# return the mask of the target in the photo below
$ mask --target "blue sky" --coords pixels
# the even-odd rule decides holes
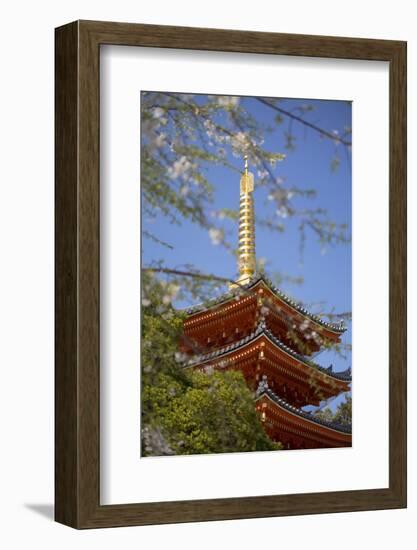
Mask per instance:
[[[302,277],[304,282],[298,286],[285,280],[281,285],[282,290],[307,305],[325,302],[324,309],[328,311],[334,308],[335,312],[351,311],[351,244],[332,245],[323,250],[314,233],[307,231],[304,252],[300,253],[299,219],[279,217],[265,188],[256,188],[256,168],[252,167],[255,177],[255,220],[267,214],[285,225],[285,232],[279,233],[256,226],[256,257],[267,259],[266,271],[271,273],[278,272],[295,277]],[[264,147],[272,152],[281,152],[287,155],[284,161],[277,163],[274,174],[284,180],[284,186],[316,190],[316,199],[294,198],[296,207],[325,208],[330,218],[337,223],[346,223],[348,227],[347,234],[351,235],[351,163],[350,154],[343,145],[336,146],[331,140],[322,138],[314,131],[294,121],[292,131],[296,138],[294,151],[285,150],[287,124],[285,120],[272,134],[265,133]],[[237,270],[236,259],[221,246],[212,244],[208,232],[186,221],[180,226],[174,226],[161,215],[155,220],[142,218],[143,227],[173,246],[172,251],[148,239],[142,239],[142,261],[144,266],[154,260],[163,260],[166,266],[178,269],[185,264],[192,264],[201,271],[229,278],[235,277]],[[279,105],[289,111],[303,104],[314,107],[306,118],[327,131],[341,130],[351,126],[351,106],[350,102],[301,99],[281,100]],[[226,208],[237,209],[239,205],[239,174],[227,168],[208,165],[205,173],[215,189],[213,209]],[[252,98],[241,98],[240,102],[256,119],[260,124],[274,125],[273,119],[276,113]],[[343,370],[351,365],[350,352],[346,361],[331,352],[323,352],[315,360],[325,367],[332,363],[335,370]],[[232,243],[237,245],[237,222],[227,221],[224,226]],[[230,153],[227,158],[236,168],[243,169],[243,159],[235,157]],[[332,171],[330,164],[337,148],[341,163],[336,171]],[[350,325],[342,340],[351,343]],[[332,402],[332,409],[339,402],[340,398]]]

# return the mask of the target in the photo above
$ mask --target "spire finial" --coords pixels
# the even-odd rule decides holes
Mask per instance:
[[[238,264],[239,276],[237,282],[238,286],[247,284],[254,276],[256,271],[255,242],[254,209],[253,197],[254,185],[254,175],[248,171],[248,155],[244,154],[244,171],[241,175],[240,182],[240,199],[239,222],[239,237]],[[233,283],[230,288],[234,288],[237,285]]]

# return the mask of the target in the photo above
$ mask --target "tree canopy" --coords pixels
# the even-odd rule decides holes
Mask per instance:
[[[315,413],[316,417],[330,422],[334,422],[343,426],[352,426],[352,396],[347,395],[344,402],[339,403],[335,412],[334,412],[329,408],[327,407]]]

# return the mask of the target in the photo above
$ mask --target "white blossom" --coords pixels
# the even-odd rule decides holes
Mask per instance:
[[[213,138],[216,132],[216,127],[214,123],[209,119],[206,119],[203,124],[206,129],[206,133],[207,135],[210,139]]]
[[[156,147],[160,148],[164,146],[166,142],[166,134],[163,132],[162,132],[158,134],[152,142],[152,144]]]
[[[289,191],[283,188],[280,188],[275,190],[268,195],[268,200],[274,200],[278,202],[289,200],[295,194],[291,191]]]
[[[165,281],[161,281],[161,285],[164,289],[164,292],[162,298],[162,303],[165,305],[169,305],[176,297],[177,296],[180,289],[179,285],[175,283],[169,283]]]
[[[165,110],[160,107],[157,107],[153,109],[152,114],[154,118],[159,119],[165,114]]]
[[[337,130],[333,130],[332,133],[335,137],[334,141],[333,139],[335,145],[339,145],[340,141],[339,136],[339,131]]]
[[[257,174],[260,179],[266,178],[268,175],[268,171],[264,169],[265,170],[259,170],[258,169]]]
[[[284,218],[288,217],[288,209],[285,205],[281,205],[277,211],[278,216]]]
[[[243,132],[239,132],[231,138],[231,144],[233,151],[234,156],[240,156],[247,153],[250,144],[247,135]]]
[[[220,106],[225,108],[228,109],[236,107],[239,103],[239,97],[231,96],[217,96],[217,102]]]
[[[184,179],[189,179],[189,172],[194,166],[185,156],[181,156],[180,159],[176,160],[173,165],[168,168],[168,174],[171,178],[176,179],[180,177]]]
[[[209,230],[209,234],[212,244],[217,245],[221,244],[221,243],[223,239],[223,231],[219,229],[215,228],[210,228]]]
[[[180,187],[180,195],[184,197],[188,195],[190,191],[190,189],[189,185],[185,184]]]

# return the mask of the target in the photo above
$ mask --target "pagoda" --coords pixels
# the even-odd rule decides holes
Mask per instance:
[[[256,274],[254,206],[254,175],[248,171],[248,160],[245,156],[245,168],[240,181],[239,244],[238,262],[239,276],[226,293],[214,300],[208,305],[198,305],[187,311],[180,348],[185,357],[183,368],[204,370],[239,370],[243,375],[249,388],[254,392],[254,403],[266,432],[271,439],[282,444],[285,449],[295,449],[341,447],[351,447],[351,427],[326,421],[302,409],[308,405],[317,405],[350,390],[351,371],[335,372],[331,366],[326,368],[315,362],[314,358],[320,350],[338,342],[346,329],[343,324],[330,323],[310,312],[273,285],[265,276]]]

